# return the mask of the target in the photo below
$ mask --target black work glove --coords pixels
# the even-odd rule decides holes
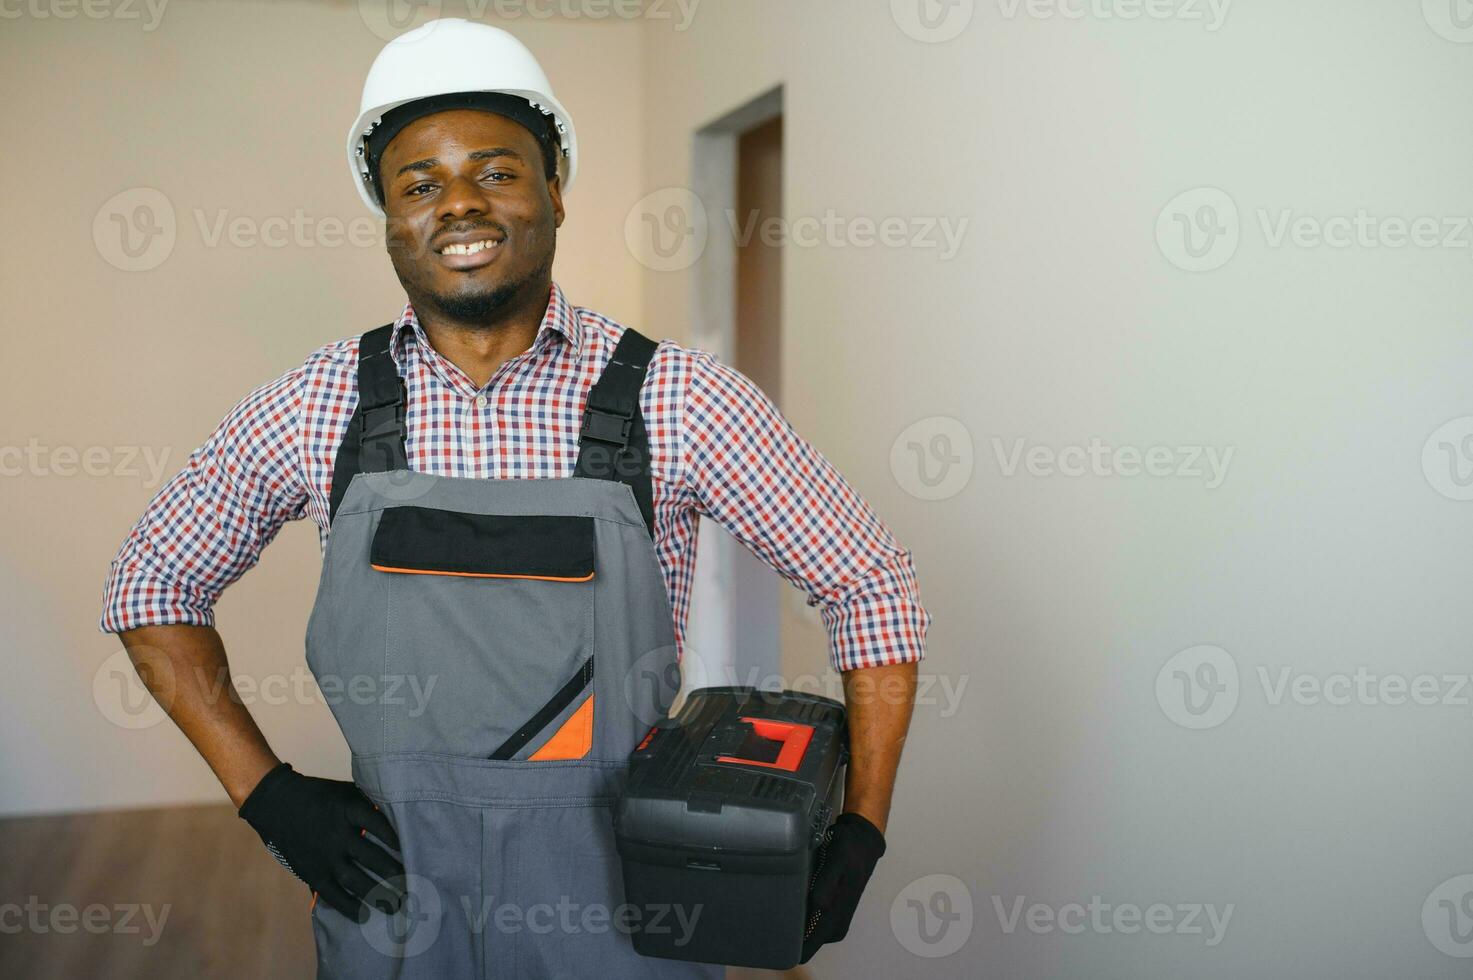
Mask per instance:
[[[354,921],[365,922],[370,913],[369,901],[386,913],[396,911],[403,901],[403,863],[367,837],[366,833],[398,851],[400,841],[388,820],[354,783],[304,776],[283,762],[264,776],[239,809],[239,815],[254,828],[275,858],[331,907]],[[368,872],[386,880],[382,883],[372,878]]]
[[[884,836],[870,821],[857,813],[847,812],[841,814],[828,830],[815,862],[816,867],[808,898],[807,925],[800,963],[807,963],[823,944],[842,940],[845,936],[864,889],[886,847]]]

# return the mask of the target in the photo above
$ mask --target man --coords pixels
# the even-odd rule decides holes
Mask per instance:
[[[445,18],[391,41],[372,66],[348,144],[351,172],[366,203],[387,219],[390,258],[409,301],[395,323],[314,351],[305,364],[246,396],[150,505],[111,565],[101,628],[120,634],[141,674],[277,859],[311,886],[320,976],[708,976],[710,966],[639,958],[619,929],[498,929],[495,907],[569,903],[611,910],[622,903],[609,813],[630,751],[666,703],[628,678],[637,671],[671,674],[688,612],[698,516],[711,516],[821,607],[850,710],[851,759],[843,802],[811,893],[805,960],[823,943],[842,939],[879,855],[929,617],[920,604],[911,557],[822,455],[800,438],[752,382],[706,353],[653,341],[568,301],[550,276],[564,195],[577,170],[575,131],[533,56],[507,32]],[[211,608],[222,590],[248,570],[287,519],[317,522],[326,556],[307,636],[307,658],[319,682],[383,681],[382,697],[329,699],[354,756],[352,783],[307,777],[276,757],[241,702],[212,695],[229,670]],[[406,679],[428,692],[423,713],[407,712],[385,689]],[[405,923],[406,903],[438,915],[433,933]]]

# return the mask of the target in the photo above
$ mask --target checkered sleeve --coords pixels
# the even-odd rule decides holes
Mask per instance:
[[[223,590],[252,567],[286,520],[303,517],[307,495],[297,454],[302,372],[299,368],[250,393],[230,411],[206,442],[191,454],[185,467],[158,491],[121,546],[107,575],[100,628],[104,632],[118,632],[146,625],[176,624],[214,625],[213,606]]]
[[[912,556],[830,462],[796,433],[769,398],[747,377],[704,351],[695,351],[683,423],[685,479],[698,512],[713,519],[784,578],[807,593],[809,606],[818,606],[829,635],[832,662],[839,671],[921,660],[931,617],[922,606]]]

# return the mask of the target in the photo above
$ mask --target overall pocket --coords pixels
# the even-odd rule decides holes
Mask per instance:
[[[389,752],[425,752],[482,758],[529,758],[550,740],[557,758],[575,758],[585,720],[591,738],[591,690],[596,549],[592,516],[480,514],[403,505],[383,511],[370,548],[370,569],[388,582],[383,687],[383,748]],[[556,738],[566,726],[568,738]]]

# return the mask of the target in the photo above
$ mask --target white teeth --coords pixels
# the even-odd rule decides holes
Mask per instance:
[[[453,244],[445,246],[442,250],[442,254],[453,255],[471,255],[493,247],[500,243],[490,240],[484,240],[465,244]]]

